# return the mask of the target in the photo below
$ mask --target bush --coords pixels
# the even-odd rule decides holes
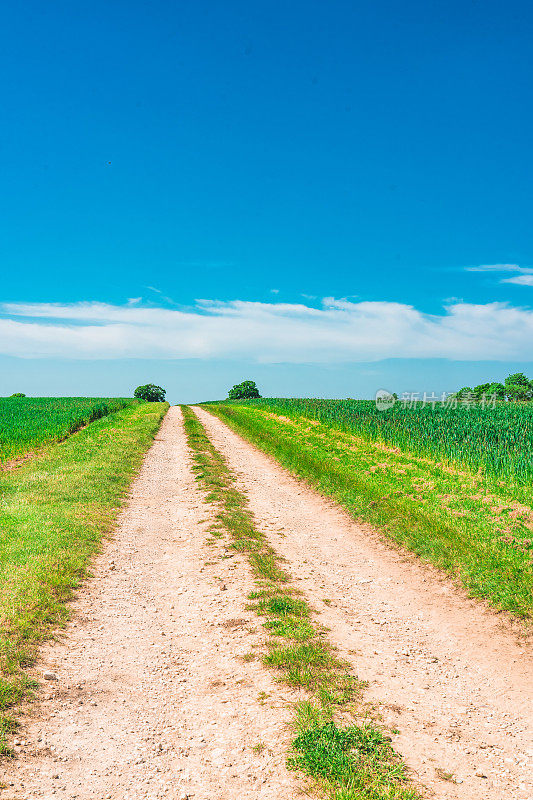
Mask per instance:
[[[228,399],[248,399],[259,398],[260,394],[254,381],[246,380],[239,384],[233,386],[233,387],[228,394]]]
[[[162,402],[165,400],[166,390],[159,386],[152,384],[145,384],[147,385],[138,386],[134,392],[134,397],[149,402]]]
[[[21,392],[17,392],[13,394],[9,397],[16,398],[21,398],[26,397],[26,394]]]

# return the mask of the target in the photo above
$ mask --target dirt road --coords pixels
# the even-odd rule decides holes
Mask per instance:
[[[179,409],[171,408],[149,453],[112,540],[107,543],[73,609],[74,616],[60,642],[47,645],[35,673],[42,687],[38,703],[31,706],[19,736],[18,757],[2,763],[0,800],[46,798],[131,800],[190,797],[196,800],[276,800],[294,797],[295,776],[284,769],[285,752],[290,735],[285,723],[292,716],[287,704],[291,693],[278,687],[258,661],[245,662],[241,659],[261,640],[256,618],[244,609],[252,584],[247,567],[238,555],[225,559],[224,545],[207,546],[206,528],[212,511],[205,503],[192,474]],[[54,673],[58,680],[42,680],[45,670]],[[259,754],[252,749],[261,742],[266,746]],[[264,703],[260,694],[270,695]]]
[[[239,487],[246,491],[253,513],[277,551],[288,559],[288,568],[331,632],[330,638],[353,664],[359,677],[370,682],[368,696],[381,704],[385,721],[400,730],[393,743],[436,798],[475,800],[526,800],[533,796],[533,652],[501,619],[467,598],[433,570],[393,550],[370,531],[355,524],[343,511],[294,479],[276,463],[237,436],[220,421],[202,409],[195,409],[213,442],[239,476]],[[450,772],[458,783],[445,779]]]
[[[171,408],[147,458],[113,538],[106,545],[74,606],[73,619],[59,642],[48,644],[35,671],[41,685],[38,702],[30,706],[19,736],[15,761],[4,763],[0,800],[51,798],[74,800],[130,800],[190,797],[196,800],[292,800],[298,796],[298,779],[284,767],[294,693],[276,685],[267,669],[247,657],[261,641],[260,623],[244,607],[253,585],[245,562],[219,542],[208,545],[207,529],[214,513],[195,483],[178,408]],[[205,411],[197,411],[216,447],[226,455],[250,501],[257,520],[330,631],[330,638],[369,685],[367,697],[379,704],[386,723],[399,730],[393,742],[433,797],[449,800],[528,800],[533,794],[528,778],[533,772],[531,650],[500,619],[464,597],[435,572],[394,551],[369,530],[359,527],[340,509],[308,489]],[[45,670],[58,679],[43,680]]]

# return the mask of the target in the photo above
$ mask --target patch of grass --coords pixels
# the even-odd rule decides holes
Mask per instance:
[[[435,770],[437,776],[442,780],[450,782],[455,783],[454,774],[439,767],[438,766]]]
[[[16,706],[31,693],[32,683],[23,671],[34,662],[37,646],[54,628],[68,618],[67,602],[87,571],[89,559],[97,550],[103,537],[112,527],[132,479],[141,464],[143,456],[157,431],[168,404],[136,404],[93,422],[76,435],[49,449],[44,455],[13,472],[0,474],[0,753],[7,753],[6,734],[14,729]]]
[[[299,591],[293,587],[289,573],[282,567],[280,558],[256,526],[245,495],[237,490],[234,478],[224,458],[210,442],[203,426],[189,407],[182,407],[185,427],[197,477],[216,509],[217,521],[232,538],[232,546],[247,556],[258,588],[249,595],[252,606],[262,618],[269,635],[264,663],[274,669],[280,681],[305,691],[309,700],[296,704],[295,728],[298,734],[294,741],[288,765],[304,772],[327,797],[337,800],[417,800],[419,794],[407,778],[405,768],[381,732],[366,720],[361,724],[358,720],[369,713],[361,697],[362,683],[350,673],[349,665],[340,659],[324,637],[324,630],[312,620],[313,612]],[[340,717],[353,723],[347,726],[340,722]],[[263,692],[260,701],[268,697]]]
[[[292,596],[282,595],[272,596],[267,599],[265,598],[259,605],[259,610],[265,613],[284,618],[288,615],[292,615],[300,617],[309,617],[309,609],[307,603],[303,600]]]
[[[394,761],[392,748],[381,732],[370,724],[339,729],[332,721],[322,725],[313,725],[299,735],[293,743],[295,753],[289,760],[289,766],[295,769],[301,769],[316,778],[327,786],[333,784],[344,784],[343,789],[349,788],[350,792],[335,793],[337,797],[389,797],[388,790],[382,786],[382,764],[389,764],[388,784],[402,776],[401,767]]]
[[[259,407],[209,405],[208,410],[261,449],[277,458],[282,465],[343,505],[355,519],[369,523],[402,546],[458,579],[472,596],[480,597],[499,610],[505,610],[530,622],[533,616],[533,492],[530,486],[507,485],[493,477],[409,453],[305,417],[281,417]]]
[[[248,663],[256,659],[256,654],[252,652],[249,652],[242,655],[241,658],[243,662]]]
[[[264,626],[270,631],[272,635],[294,640],[299,641],[306,641],[315,634],[315,630],[311,623],[289,617],[280,619],[268,619],[264,622]]]

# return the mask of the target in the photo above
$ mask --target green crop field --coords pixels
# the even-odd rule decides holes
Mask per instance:
[[[0,398],[0,463],[41,447],[51,442],[58,441],[93,421],[138,401],[122,398],[96,398],[74,397],[52,398],[24,398]]]
[[[412,453],[462,464],[471,469],[524,485],[533,482],[533,403],[497,403],[494,408],[484,408],[477,404],[452,408],[436,403],[434,407],[417,403],[414,408],[405,408],[399,403],[387,411],[379,411],[373,401],[267,398],[236,402],[290,417],[303,416],[347,432],[353,432]]]

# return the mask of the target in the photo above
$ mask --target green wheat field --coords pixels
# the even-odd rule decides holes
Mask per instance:
[[[87,424],[136,402],[130,399],[120,398],[96,398],[78,397],[34,398],[20,397],[18,398],[0,398],[0,463],[40,448],[49,443],[63,439]]]

